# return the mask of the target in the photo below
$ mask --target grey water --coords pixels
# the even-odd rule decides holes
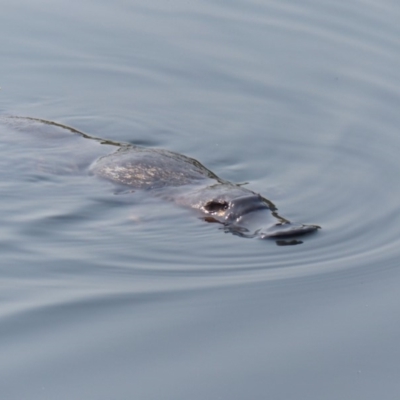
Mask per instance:
[[[4,1],[0,15],[0,115],[44,118],[106,140],[169,150],[193,157],[224,179],[241,184],[271,200],[286,219],[322,226],[295,246],[278,246],[275,240],[244,239],[199,219],[190,211],[140,192],[118,192],[113,185],[87,173],[98,155],[90,143],[44,124],[31,129],[0,124],[0,396],[9,399],[394,399],[400,391],[400,293],[399,161],[400,91],[400,6],[396,2],[340,1],[159,1]]]

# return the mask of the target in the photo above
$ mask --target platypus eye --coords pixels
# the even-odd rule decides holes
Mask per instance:
[[[212,200],[205,204],[204,207],[205,210],[211,213],[214,213],[225,210],[229,207],[229,204],[225,201]]]

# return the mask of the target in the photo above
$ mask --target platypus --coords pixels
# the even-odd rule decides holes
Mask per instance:
[[[225,230],[244,237],[284,237],[305,234],[316,230],[320,227],[313,225],[307,225],[290,222],[279,215],[274,204],[259,194],[248,189],[220,178],[195,159],[170,151],[146,148],[130,145],[122,145],[118,150],[95,161],[89,169],[93,174],[129,188],[149,191],[155,195],[175,202],[180,205],[194,209],[208,222],[217,222],[223,225]]]
[[[181,154],[166,150],[150,148],[110,141],[91,136],[71,127],[51,121],[27,117],[7,117],[15,121],[21,120],[49,125],[67,130],[84,138],[102,144],[112,146],[115,151],[94,160],[88,169],[90,173],[100,178],[105,179],[125,188],[124,192],[145,191],[152,195],[171,201],[181,206],[195,210],[200,217],[206,221],[219,223],[225,231],[247,238],[286,238],[313,232],[321,227],[291,222],[278,214],[277,209],[271,201],[259,194],[246,188],[242,185],[233,183],[220,178],[196,160]],[[281,244],[297,244],[295,241]]]

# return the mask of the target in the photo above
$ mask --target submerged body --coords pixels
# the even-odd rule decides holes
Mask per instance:
[[[209,222],[216,222],[224,225],[225,230],[241,236],[265,238],[270,237],[284,237],[303,234],[317,230],[318,226],[292,223],[279,215],[274,204],[260,195],[239,185],[223,180],[209,170],[196,160],[177,153],[164,150],[143,148],[130,145],[120,146],[116,152],[102,157],[92,165],[91,170],[93,174],[134,190],[145,190],[150,191],[156,195],[173,201],[180,205],[195,209]]]

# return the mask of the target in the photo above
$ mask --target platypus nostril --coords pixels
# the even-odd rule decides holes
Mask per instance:
[[[273,226],[262,231],[259,236],[263,239],[266,238],[272,238],[281,237],[296,236],[301,235],[315,231],[321,228],[319,227],[321,226],[313,225],[296,224],[288,222],[280,223]]]

